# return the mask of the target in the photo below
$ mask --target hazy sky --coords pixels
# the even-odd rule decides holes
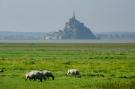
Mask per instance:
[[[48,32],[57,31],[64,28],[65,22],[66,22],[72,17],[73,11],[74,10],[75,10],[77,19],[85,23],[86,26],[90,28],[93,32],[111,32],[115,31],[120,32],[134,31],[135,33],[135,0],[0,0],[0,31],[33,31]]]

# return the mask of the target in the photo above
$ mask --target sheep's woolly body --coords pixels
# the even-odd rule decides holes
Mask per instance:
[[[81,77],[80,72],[79,70],[75,69],[70,69],[67,71],[67,75],[71,76],[80,77]]]
[[[45,80],[46,78],[49,79],[49,76],[50,78],[51,76],[54,81],[54,76],[52,72],[47,70],[43,70],[42,73]]]
[[[27,79],[32,80],[38,80],[42,81],[42,76],[43,78],[42,72],[35,70],[33,71],[32,71],[28,73],[26,73],[26,81]]]

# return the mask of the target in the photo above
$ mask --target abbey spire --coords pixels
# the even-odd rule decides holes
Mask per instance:
[[[74,10],[73,13],[73,18],[76,19],[75,12]]]

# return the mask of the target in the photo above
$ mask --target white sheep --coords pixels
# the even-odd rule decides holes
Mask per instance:
[[[68,70],[66,75],[69,76],[73,76],[81,78],[80,71],[76,69],[70,69]]]
[[[43,70],[42,72],[44,80],[49,79],[50,76],[54,81],[54,79],[55,78],[52,72],[47,70]]]
[[[43,75],[41,71],[33,70],[33,71],[26,73],[26,81],[27,79],[32,80],[40,80],[42,82]]]

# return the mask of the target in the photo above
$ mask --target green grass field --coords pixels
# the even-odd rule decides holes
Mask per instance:
[[[63,43],[54,43],[56,44],[50,43],[22,43],[24,44],[18,43],[0,43],[0,69],[4,68],[4,72],[0,72],[0,89],[135,89],[135,44],[133,43],[87,43],[89,44],[81,43],[76,44],[70,43],[65,44]],[[45,70],[43,69],[52,70],[55,76],[55,80],[47,80],[42,82],[38,81],[25,81],[25,73],[30,71],[31,70]],[[68,69],[70,69],[71,68],[76,68],[80,70],[82,77],[83,78],[66,77],[65,75]]]

